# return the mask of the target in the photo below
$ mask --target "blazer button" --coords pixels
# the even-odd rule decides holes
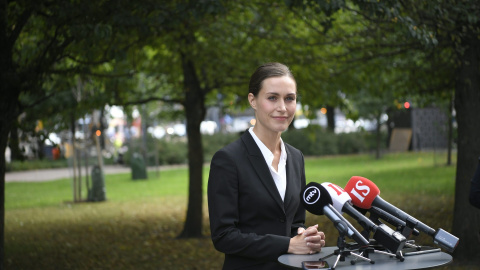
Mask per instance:
[[[285,219],[280,219],[278,220],[282,223],[285,223]]]

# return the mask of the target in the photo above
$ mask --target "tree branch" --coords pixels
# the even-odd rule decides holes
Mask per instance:
[[[7,50],[10,51],[13,47],[22,30],[27,23],[33,12],[33,10],[31,9],[27,9],[20,15],[18,20],[15,24],[13,30],[8,38],[8,46]]]
[[[140,99],[133,101],[124,102],[121,104],[117,104],[123,106],[135,105],[144,104],[153,101],[162,101],[168,103],[178,103],[183,105],[184,103],[184,101],[180,99],[173,99],[162,97],[147,97],[149,98]]]
[[[101,78],[115,78],[130,77],[135,74],[134,73],[134,72],[123,73],[113,74],[99,73],[88,71],[85,70],[79,67],[75,67],[77,68],[63,69],[51,69],[50,68],[49,73],[53,74],[62,75],[77,74],[84,75],[88,75]]]
[[[57,93],[51,93],[51,94],[44,96],[41,98],[37,100],[36,100],[32,103],[25,105],[24,106],[20,105],[20,111],[24,111],[24,110],[32,108],[46,101],[55,95]]]

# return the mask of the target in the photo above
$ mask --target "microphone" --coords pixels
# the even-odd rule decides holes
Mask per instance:
[[[377,207],[389,213],[403,221],[407,224],[433,237],[434,243],[440,246],[450,252],[453,252],[458,244],[459,239],[455,236],[442,229],[435,230],[396,207],[379,197],[380,191],[374,183],[366,178],[358,176],[353,176],[346,185],[345,190],[351,197],[353,205],[363,209],[369,209],[373,207]]]
[[[343,211],[359,222],[359,223],[365,230],[374,232],[373,238],[386,249],[395,254],[405,246],[406,238],[399,232],[393,230],[385,224],[378,225],[358,211],[352,204],[349,194],[340,187],[334,184],[327,182],[321,184],[329,194],[332,200],[334,206],[339,212]]]
[[[374,221],[377,224],[382,223],[379,221],[379,217],[380,218],[387,222],[396,227],[398,231],[402,230],[402,234],[406,237],[408,237],[412,234],[416,236],[418,236],[420,232],[416,229],[409,228],[405,222],[389,213],[377,207],[372,206],[368,211],[370,212],[370,219]],[[366,211],[367,210],[362,209],[362,210]]]
[[[345,234],[356,241],[359,245],[368,245],[369,241],[362,236],[351,223],[342,216],[332,205],[332,200],[329,194],[322,185],[314,182],[311,182],[305,186],[300,194],[302,204],[306,210],[313,214],[318,215],[324,215],[328,217],[334,224],[337,229],[341,234]]]
[[[368,212],[370,212],[369,219],[373,221],[377,225],[384,223],[380,219],[389,223],[395,227],[397,231],[401,232],[404,237],[408,238],[411,234],[418,236],[420,232],[417,229],[408,227],[406,223],[398,218],[387,212],[377,207],[372,207],[368,209],[363,209],[353,205],[355,209],[364,215]]]

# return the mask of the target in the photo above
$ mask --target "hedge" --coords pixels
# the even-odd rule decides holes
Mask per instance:
[[[294,129],[288,130],[281,135],[284,142],[288,143],[302,151],[305,156],[317,156],[361,153],[370,152],[376,150],[375,134],[370,132],[364,131],[348,133],[335,134],[322,127],[312,125],[303,129]],[[147,166],[153,166],[157,164],[156,159],[158,159],[158,165],[186,164],[188,160],[188,156],[187,141],[186,137],[172,136],[160,139],[155,139],[151,136],[147,138]],[[213,135],[203,135],[202,137],[204,156],[204,161],[209,162],[216,151],[228,144],[239,138],[241,134],[237,133],[218,133]],[[67,161],[63,159],[58,161],[25,161],[27,162],[14,161],[6,166],[7,171],[12,171],[34,169],[62,167],[67,166]],[[128,141],[127,146],[128,150],[122,155],[122,163],[129,165],[131,156],[136,152],[142,154],[143,152],[143,141],[141,138]],[[386,134],[382,134],[381,144],[381,148],[386,148]],[[104,162],[108,164],[114,163],[118,159],[113,158]]]

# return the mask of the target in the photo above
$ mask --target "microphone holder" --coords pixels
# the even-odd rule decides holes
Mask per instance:
[[[421,251],[422,246],[417,245],[415,244],[415,240],[407,240],[405,244],[405,246],[410,248],[414,248],[419,251],[420,249]]]
[[[370,241],[369,245],[361,247],[358,247],[359,256],[360,255],[361,255],[366,258],[369,258],[369,254],[377,253],[389,256],[390,257],[395,257],[398,259],[403,263],[404,259],[403,252],[399,251],[395,254],[387,251],[390,251],[380,244],[374,239],[370,239]],[[370,233],[368,229],[365,229],[361,234],[367,239],[371,238],[370,237]],[[418,248],[418,247],[412,244],[413,243],[408,243],[409,248],[414,246]],[[376,221],[379,222],[376,224],[382,224],[377,217]],[[355,258],[355,260],[350,263],[355,264],[356,260]],[[404,244],[407,245],[407,243]]]
[[[395,254],[384,250],[380,250],[378,246],[374,244],[371,244],[365,247],[360,247],[359,250],[359,254],[365,257],[365,258],[369,258],[369,254],[377,253],[379,254],[386,255],[390,257],[394,257],[398,259],[399,259],[400,262],[403,262],[405,258],[404,257],[402,251],[399,251]],[[351,264],[355,264],[356,260],[351,262],[353,263]],[[377,248],[374,247],[377,246]],[[380,248],[382,248],[381,245]]]
[[[333,270],[335,269],[339,261],[345,261],[345,258],[349,255],[355,256],[355,260],[351,260],[351,264],[355,264],[356,260],[359,259],[370,262],[372,264],[376,263],[374,261],[361,255],[354,253],[353,251],[358,244],[348,245],[345,240],[345,235],[347,234],[347,230],[348,226],[343,220],[337,220],[333,222],[335,226],[339,232],[339,235],[337,239],[337,245],[338,249],[334,250],[334,252],[324,257],[319,259],[321,261],[335,255],[337,256],[336,260],[334,264],[331,268]]]

